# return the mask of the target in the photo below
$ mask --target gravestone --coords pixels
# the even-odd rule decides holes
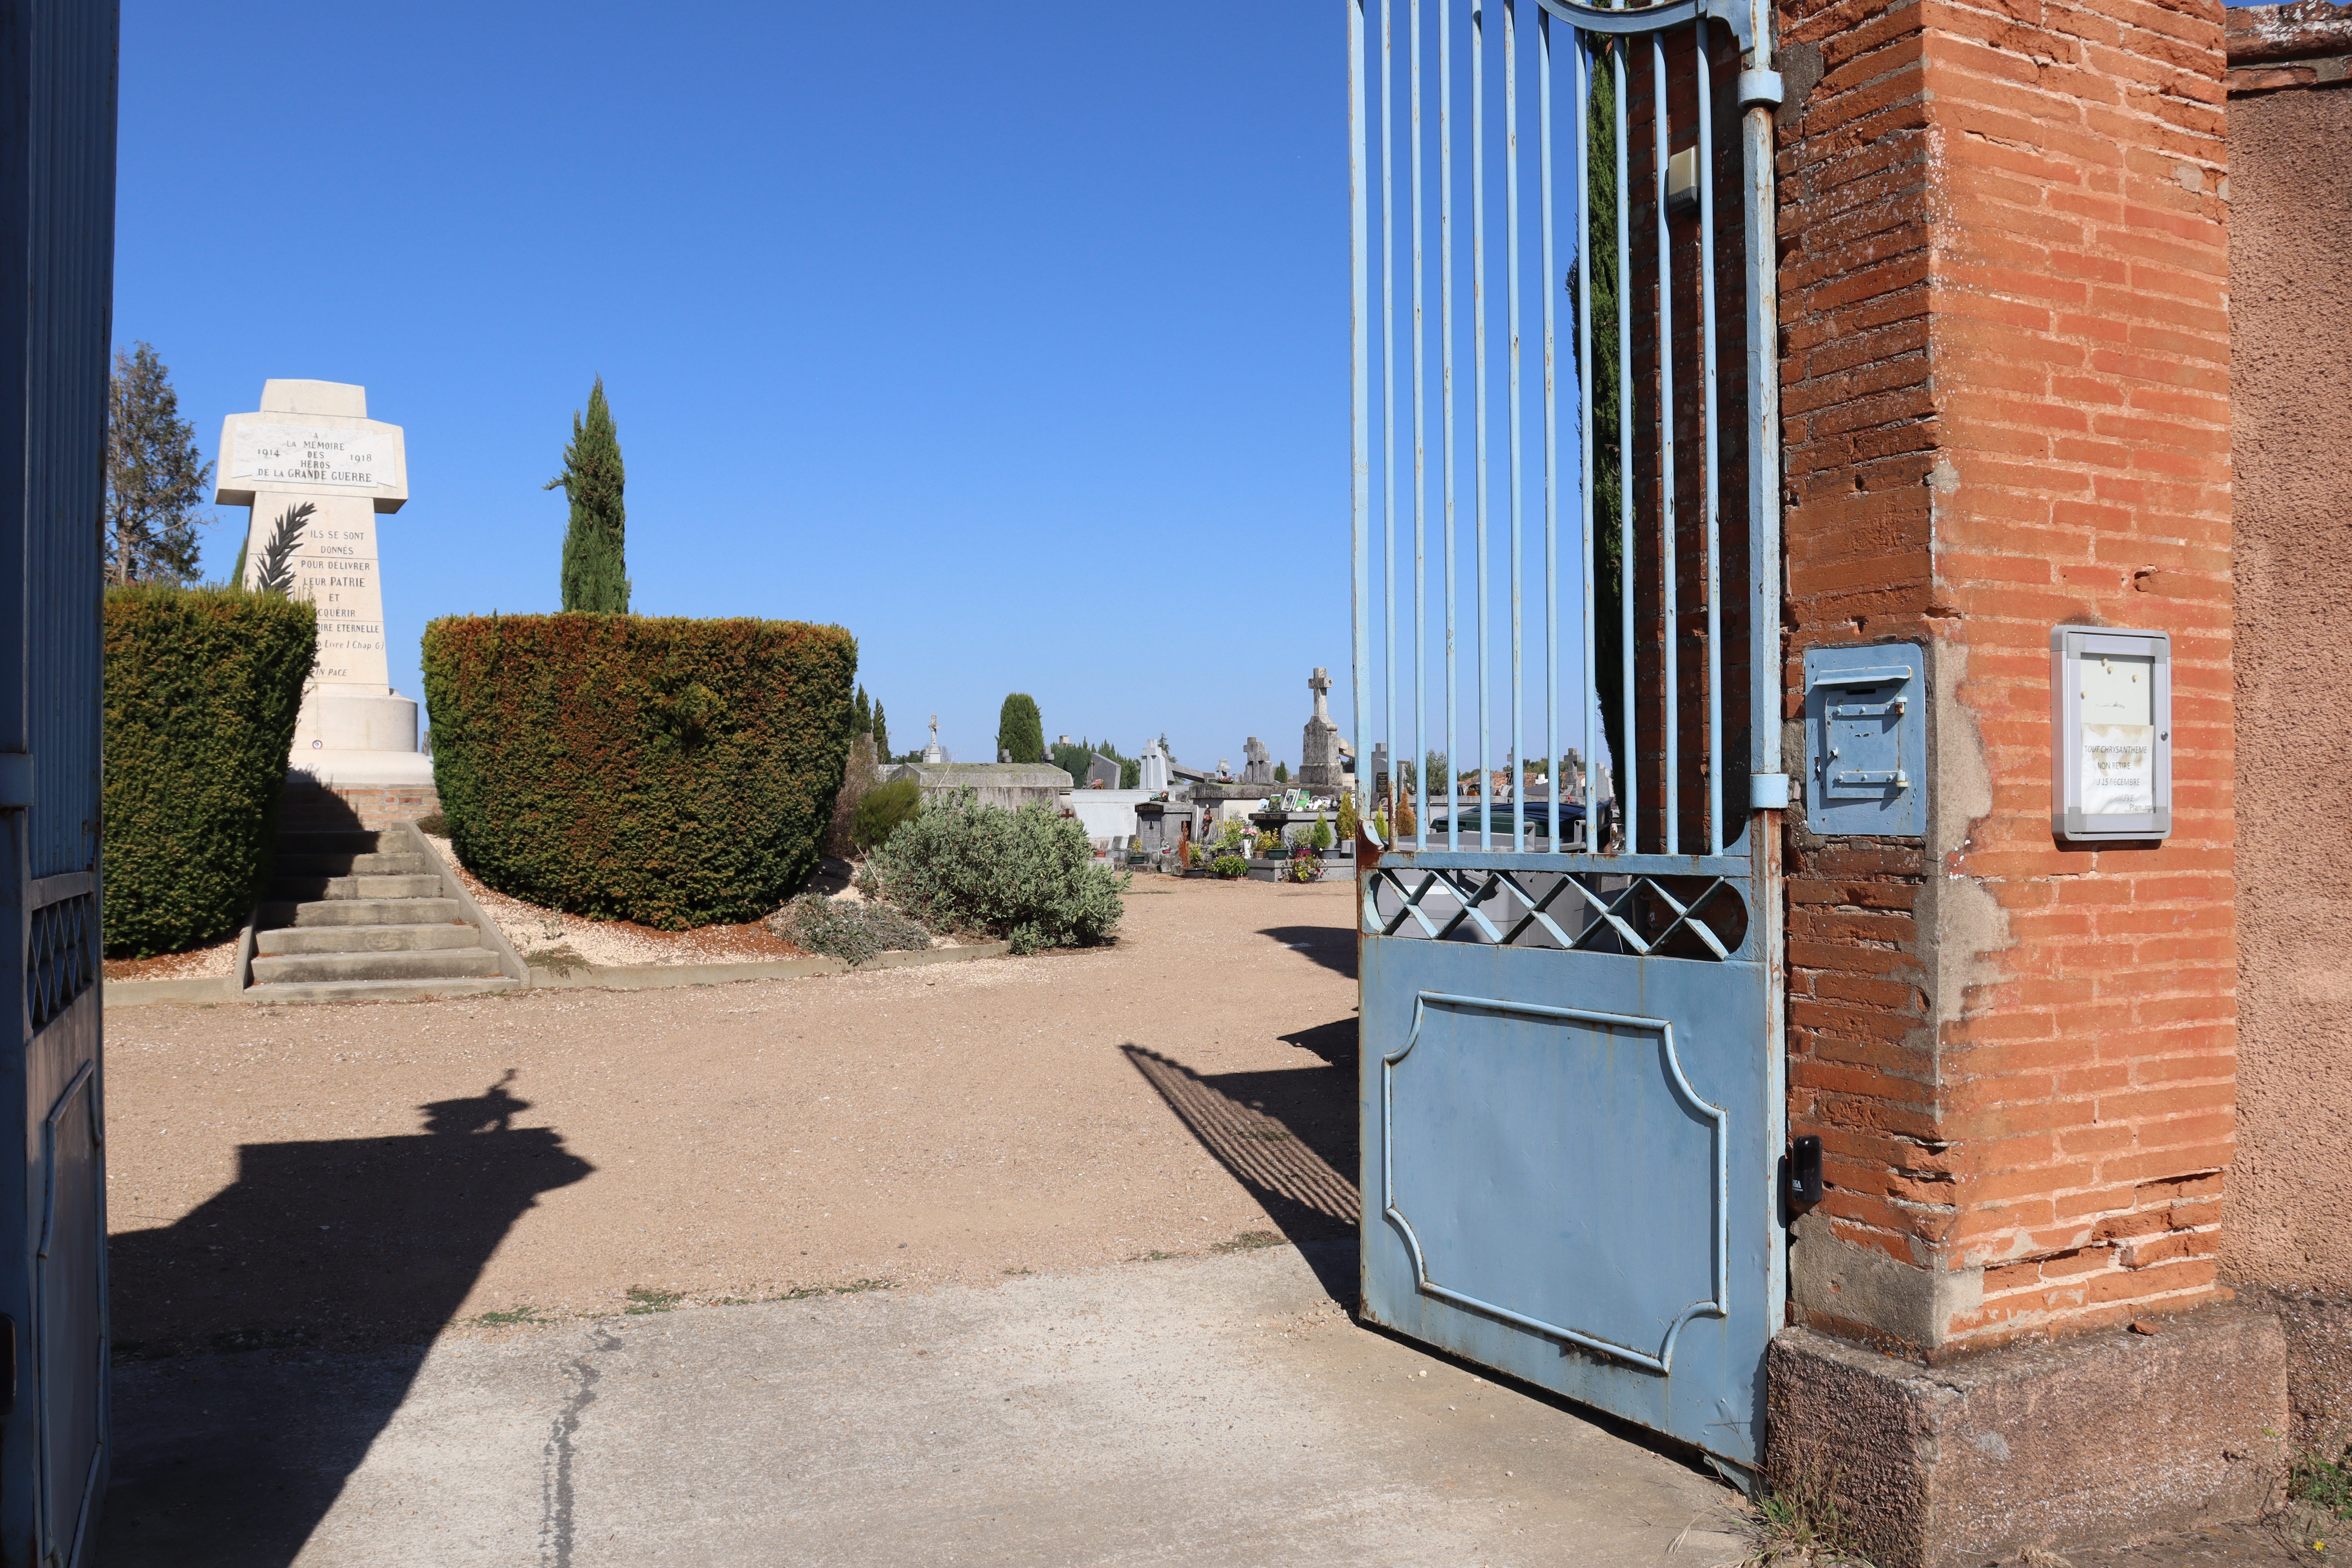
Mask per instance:
[[[417,703],[389,688],[375,515],[397,511],[407,499],[403,429],[367,418],[364,387],[320,381],[267,380],[258,412],[227,416],[220,442],[216,504],[250,507],[244,584],[256,588],[269,581],[317,606],[318,654],[305,690],[293,743],[295,763],[306,763],[312,752],[417,752]]]
[[[922,755],[922,762],[927,764],[940,764],[947,762],[946,753],[940,742],[938,733],[939,722],[938,716],[934,714],[929,717],[929,743]]]
[[[1257,737],[1247,737],[1244,751],[1244,766],[1241,780],[1244,784],[1273,784],[1272,761],[1269,753]]]
[[[1118,762],[1097,753],[1091,753],[1088,763],[1086,788],[1114,790],[1120,788],[1121,766]]]
[[[1313,712],[1303,730],[1302,763],[1297,776],[1301,784],[1308,789],[1334,792],[1343,787],[1345,771],[1339,735],[1328,714],[1328,695],[1332,684],[1327,668],[1317,667],[1308,682],[1314,703]]]
[[[1171,790],[1170,757],[1165,748],[1165,741],[1162,737],[1147,742],[1141,753],[1139,786],[1148,793],[1155,795]]]

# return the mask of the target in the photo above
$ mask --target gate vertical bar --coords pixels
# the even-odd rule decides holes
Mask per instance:
[[[1411,37],[1410,93],[1412,281],[1412,285],[1413,460],[1413,539],[1414,550],[1412,647],[1416,847],[1426,848],[1428,787],[1425,764],[1425,648],[1427,629],[1425,538],[1426,503],[1424,364],[1423,158],[1422,109],[1422,0],[1411,0],[1409,13]]]
[[[1382,394],[1384,486],[1382,510],[1384,631],[1381,685],[1384,714],[1383,738],[1393,748],[1396,737],[1396,591],[1395,570],[1396,518],[1395,400],[1397,368],[1393,276],[1393,181],[1392,0],[1381,0],[1381,271],[1383,374]],[[1369,765],[1359,765],[1360,784],[1376,797],[1380,781],[1375,773],[1363,784]],[[1361,727],[1356,734],[1362,763],[1369,764],[1370,756]]]
[[[1624,785],[1621,805],[1622,842],[1627,852],[1639,852],[1638,805],[1639,713],[1636,679],[1634,591],[1637,576],[1633,447],[1634,415],[1631,321],[1631,212],[1629,174],[1630,105],[1626,58],[1631,43],[1618,38],[1610,50],[1613,89],[1614,232],[1617,260],[1618,422],[1619,427],[1620,504],[1621,733],[1625,753],[1620,761]]]
[[[1554,234],[1552,89],[1552,19],[1549,12],[1538,10],[1538,91],[1540,269],[1543,302],[1543,418],[1545,447],[1546,730],[1546,773],[1552,780],[1548,805],[1549,845],[1555,853],[1563,848],[1559,828],[1559,803],[1565,779],[1558,766],[1559,659],[1558,571],[1559,464],[1558,449],[1555,304],[1549,280],[1555,270]]]
[[[1439,0],[1441,314],[1442,402],[1445,609],[1444,657],[1446,751],[1445,784],[1449,850],[1461,847],[1455,779],[1458,754],[1456,416],[1454,386],[1454,247],[1452,224],[1454,160],[1452,151],[1450,23],[1452,0]]]
[[[1472,167],[1474,367],[1475,598],[1478,746],[1479,848],[1492,848],[1489,773],[1491,668],[1488,649],[1490,604],[1489,508],[1486,291],[1484,61],[1484,0],[1473,0],[1471,11],[1472,57]]]
[[[1521,307],[1517,82],[1518,62],[1516,30],[1517,0],[1504,0],[1505,125],[1507,268],[1507,395],[1509,487],[1510,744],[1507,760],[1512,807],[1511,848],[1524,849],[1524,814],[1517,797],[1525,769],[1523,727],[1523,422],[1521,391]]]
[[[1700,223],[1702,382],[1705,448],[1705,582],[1707,658],[1708,855],[1721,855],[1725,840],[1723,752],[1719,491],[1720,450],[1714,244],[1711,34],[1704,15],[1695,22],[1695,80],[1697,108],[1697,174]]]
[[[1671,244],[1669,226],[1670,138],[1667,66],[1663,35],[1653,35],[1654,184],[1656,216],[1659,468],[1659,530],[1661,547],[1662,740],[1663,743],[1662,797],[1664,808],[1664,851],[1671,856],[1679,852],[1679,800],[1678,744],[1680,729],[1676,606],[1674,377]]]
[[[1780,706],[1781,595],[1780,489],[1780,396],[1777,349],[1777,301],[1773,105],[1780,98],[1778,75],[1759,69],[1770,100],[1743,105],[1748,332],[1748,451],[1751,673],[1751,731],[1756,772],[1770,774],[1783,773]],[[1758,27],[1769,26],[1769,9],[1759,6]],[[1760,41],[1755,58],[1769,64],[1770,52]]]
[[[1577,308],[1580,460],[1579,487],[1583,607],[1581,620],[1583,677],[1580,682],[1586,778],[1584,796],[1586,850],[1594,853],[1605,847],[1601,839],[1597,784],[1600,751],[1596,742],[1599,708],[1597,650],[1594,515],[1595,462],[1593,405],[1594,395],[1591,289],[1591,123],[1592,87],[1591,54],[1580,32],[1573,35],[1576,197]]]
[[[1358,738],[1361,738],[1369,671],[1367,641],[1369,461],[1369,348],[1368,221],[1365,158],[1364,51],[1364,0],[1343,0],[1348,13],[1349,66],[1349,169],[1351,239],[1351,640],[1354,718]]]

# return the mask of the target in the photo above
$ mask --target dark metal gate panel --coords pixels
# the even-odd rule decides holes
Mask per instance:
[[[1693,1443],[1738,1473],[1762,1457],[1764,1350],[1783,1312],[1784,1238],[1777,1188],[1785,1123],[1777,820],[1789,786],[1780,761],[1778,458],[1768,8],[1733,0],[1596,9],[1567,0],[1348,0],[1354,279],[1354,662],[1357,756],[1414,760],[1411,780],[1360,782],[1370,832],[1359,852],[1364,1314],[1375,1321]],[[1570,746],[1593,781],[1570,794]]]
[[[0,970],[0,997],[16,1021],[0,1077],[0,1102],[24,1139],[0,1184],[0,1332],[6,1356],[0,1380],[0,1564],[71,1565],[88,1560],[106,1472],[108,1405],[100,941],[101,521],[106,380],[110,351],[116,90],[117,7],[100,0],[0,0],[0,911],[18,958]]]

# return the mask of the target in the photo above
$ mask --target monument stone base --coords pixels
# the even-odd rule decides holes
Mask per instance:
[[[304,694],[292,744],[293,761],[299,766],[311,752],[374,752],[414,754],[417,752],[418,702],[395,692],[347,691],[316,687]]]

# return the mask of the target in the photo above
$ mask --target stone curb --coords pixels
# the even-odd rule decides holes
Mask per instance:
[[[562,971],[534,965],[530,971],[531,989],[603,989],[630,991],[853,973],[851,966],[835,958],[817,956],[804,959],[730,963],[624,966],[587,966]],[[1009,952],[1009,943],[999,942],[966,946],[884,953],[858,972],[924,966],[1003,956]]]
[[[821,956],[797,960],[735,963],[584,967],[565,972],[532,965],[525,989],[596,989],[633,991],[927,966],[1005,956],[1010,944],[999,942],[939,949],[885,953],[857,972],[837,959]],[[103,984],[102,1003],[107,1006],[176,1004],[243,1003],[233,976],[184,979],[110,982]]]

